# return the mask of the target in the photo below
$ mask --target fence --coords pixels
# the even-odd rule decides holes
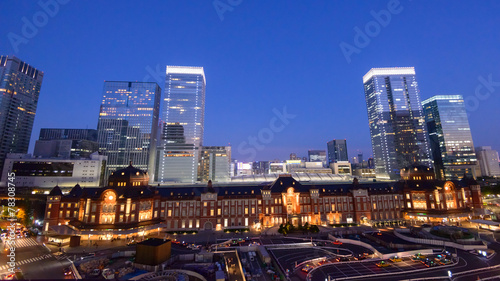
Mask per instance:
[[[111,258],[126,257],[131,257],[135,255],[136,251],[118,251],[120,252],[113,253],[111,256]]]

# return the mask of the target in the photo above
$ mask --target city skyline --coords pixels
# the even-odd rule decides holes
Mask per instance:
[[[450,1],[376,0],[340,1],[151,0],[144,3],[130,0],[86,1],[55,0],[1,1],[0,40],[0,184],[3,196],[0,220],[0,242],[5,246],[0,257],[0,279],[33,280],[93,279],[122,280],[255,280],[326,281],[343,279],[400,280],[412,275],[413,280],[448,279],[456,281],[500,279],[500,239],[494,232],[500,233],[500,134],[496,131],[500,120],[500,60],[499,1]]]
[[[498,54],[488,47],[496,44],[494,37],[455,31],[477,29],[492,35],[496,32],[488,23],[495,19],[491,7],[499,3],[470,8],[459,4],[451,13],[459,25],[453,28],[440,22],[439,9],[446,7],[447,3],[439,3],[433,13],[412,2],[400,2],[405,16],[393,15],[390,24],[382,29],[378,35],[369,38],[370,44],[351,56],[351,63],[347,62],[338,45],[341,41],[353,45],[354,27],[364,28],[372,19],[371,11],[377,12],[386,8],[386,3],[381,1],[367,4],[354,4],[358,9],[351,9],[350,4],[330,3],[321,8],[312,8],[308,21],[316,18],[315,30],[297,25],[292,20],[302,11],[299,6],[290,7],[276,19],[265,16],[275,13],[256,4],[245,3],[225,14],[224,21],[220,20],[211,3],[200,5],[175,34],[179,34],[196,26],[205,26],[196,34],[205,40],[212,38],[206,45],[191,44],[193,39],[178,37],[178,44],[167,44],[169,52],[147,46],[89,54],[83,51],[79,52],[79,59],[72,58],[74,53],[51,47],[62,39],[55,37],[60,32],[67,32],[69,27],[63,27],[57,23],[68,18],[76,19],[74,29],[84,33],[79,17],[75,15],[77,4],[84,8],[77,13],[92,13],[86,4],[67,3],[28,43],[19,45],[16,52],[8,40],[0,43],[5,53],[11,53],[52,75],[45,80],[29,151],[32,151],[39,129],[43,127],[96,128],[97,118],[91,112],[97,113],[102,80],[156,81],[162,87],[165,65],[199,65],[204,67],[211,82],[207,89],[213,100],[207,101],[205,145],[233,145],[233,158],[244,160],[248,156],[238,152],[237,146],[267,126],[274,114],[273,109],[281,110],[284,105],[290,114],[298,115],[262,150],[258,150],[256,160],[280,158],[285,160],[292,151],[304,156],[311,149],[326,149],[324,143],[332,138],[349,139],[349,155],[355,155],[358,149],[367,153],[371,149],[365,113],[358,109],[365,107],[359,77],[373,67],[396,66],[414,66],[419,74],[419,82],[422,100],[437,94],[461,94],[468,103],[467,109],[473,139],[476,146],[489,145],[500,151],[500,136],[490,135],[481,122],[487,117],[497,124],[500,116],[486,113],[494,111],[494,104],[498,104],[499,96],[495,94],[500,76],[494,63]],[[18,19],[28,17],[39,9],[36,4],[19,9],[12,3],[5,3],[14,12],[6,17],[5,39],[8,32],[20,33],[23,22]],[[260,42],[273,42],[266,49],[245,47],[245,34],[253,35],[265,26],[276,26],[267,33],[258,33],[264,37]],[[131,29],[145,31],[148,35],[159,31],[158,26],[145,19],[143,23]],[[307,68],[315,70],[300,74],[306,79],[318,79],[325,82],[307,86],[297,83],[300,71]],[[434,40],[447,33],[451,40],[439,40],[431,44],[433,48],[420,48],[420,37]],[[401,43],[388,46],[385,42],[395,34],[400,35],[409,51],[401,52]],[[264,23],[253,26],[243,26],[244,20],[251,15],[260,15]],[[105,23],[98,21],[89,24],[98,32],[91,39],[98,40],[109,34],[98,29]],[[286,33],[285,37],[277,35],[287,30],[276,24],[281,21],[288,22],[293,30],[305,30],[301,33]],[[169,17],[162,17],[163,27],[180,20],[168,10]],[[426,19],[418,29],[411,21],[419,17],[426,12]],[[293,137],[298,130],[311,136],[308,141]],[[88,42],[81,46],[64,41],[72,51],[88,46]],[[104,62],[106,67],[89,70],[97,59]],[[301,41],[317,43],[312,45],[300,43],[295,51],[286,46]],[[122,14],[132,7],[125,3],[112,18]],[[333,129],[327,132],[310,125],[322,123]],[[69,85],[83,82],[83,72],[87,77],[85,85],[75,88]],[[480,20],[472,22],[468,20],[471,14],[481,14]],[[120,27],[116,32],[117,38],[130,31]],[[455,67],[455,57],[462,57],[463,67]],[[176,3],[173,8],[184,11],[188,5]],[[123,60],[132,57],[133,52],[144,54],[139,58]],[[303,93],[318,93],[301,100]],[[260,65],[271,66],[276,62],[283,66],[261,68]],[[221,105],[217,100],[228,100],[228,106]],[[101,50],[113,50],[107,42]],[[259,81],[264,87],[258,87],[250,81]],[[147,10],[153,15],[163,9]],[[336,28],[339,20],[343,22],[344,28]],[[299,52],[308,56],[297,60]],[[459,43],[464,40],[468,42],[468,48]],[[75,102],[82,105],[77,108],[70,107]],[[317,63],[317,54],[325,57]],[[402,29],[413,31],[401,35]],[[56,55],[62,59],[55,60]]]

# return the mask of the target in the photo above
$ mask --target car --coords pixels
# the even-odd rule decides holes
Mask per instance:
[[[356,260],[363,260],[367,259],[367,256],[363,255],[359,255],[359,256],[353,258]]]
[[[83,256],[82,255],[80,259],[82,260],[91,258],[95,257],[95,253],[91,253],[87,254]]]
[[[349,261],[349,258],[347,257],[340,257],[336,258],[336,261],[339,262],[344,262]]]
[[[335,245],[341,245],[344,243],[340,242],[342,241],[336,240],[332,243]]]
[[[422,260],[417,256],[412,256],[411,259],[411,261],[415,262],[419,262]]]
[[[447,265],[452,263],[452,261],[448,259],[443,259],[438,262],[440,265]]]
[[[433,267],[438,265],[439,264],[431,260],[426,260],[424,263],[425,266],[428,267]]]
[[[201,245],[199,245],[191,244],[187,246],[188,249],[195,250],[201,249]]]
[[[402,259],[397,256],[392,257],[394,258],[389,259],[390,261],[395,263],[396,262],[402,262]]]
[[[421,258],[419,259],[426,259],[427,257],[427,256],[420,254],[422,253],[418,253],[414,256]]]
[[[99,276],[101,272],[100,269],[94,269],[89,275],[94,278]]]
[[[15,274],[13,273],[4,273],[6,274],[1,274],[0,277],[1,279],[0,280],[14,280]]]
[[[66,276],[72,275],[73,273],[72,269],[69,267],[67,267],[63,269],[63,274]]]
[[[382,234],[380,231],[376,233],[377,235],[381,236]]]
[[[381,268],[384,267],[389,267],[390,265],[390,264],[384,261],[380,261],[380,262],[376,264],[376,266]]]
[[[314,267],[308,264],[306,264],[303,268],[302,266],[302,271],[306,272],[307,273],[313,269]]]

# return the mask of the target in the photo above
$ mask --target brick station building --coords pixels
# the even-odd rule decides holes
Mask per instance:
[[[67,194],[63,194],[58,186],[54,187],[48,196],[45,216],[44,231],[70,235],[78,235],[85,239],[105,239],[146,235],[156,231],[185,231],[243,229],[269,227],[289,222],[295,225],[307,223],[327,226],[342,223],[357,223],[374,224],[407,220],[441,221],[445,219],[464,219],[482,206],[480,190],[475,180],[449,181],[438,181],[434,179],[434,173],[426,167],[415,166],[408,168],[399,182],[381,182],[359,183],[356,178],[352,183],[301,183],[287,174],[280,175],[276,180],[270,183],[238,185],[232,184],[213,186],[210,181],[207,185],[156,187],[148,185],[149,174],[131,166],[114,172],[110,177],[108,186],[100,188],[83,188],[77,185]]]

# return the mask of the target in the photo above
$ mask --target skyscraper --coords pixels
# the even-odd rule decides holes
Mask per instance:
[[[327,142],[328,155],[328,159],[329,163],[334,163],[340,161],[349,161],[348,156],[346,140],[340,140],[334,139],[331,141]]]
[[[482,146],[476,148],[477,157],[482,178],[483,177],[500,177],[500,171],[498,151],[494,150],[489,146]]]
[[[380,178],[399,178],[400,169],[415,163],[431,167],[430,154],[425,123],[414,67],[405,67],[403,68],[373,68],[363,76],[364,89],[367,108],[376,176]]]
[[[154,167],[156,152],[160,101],[161,97],[161,89],[156,83],[144,82],[106,81],[104,84],[103,95],[98,124],[98,137],[99,149],[104,155],[108,156],[108,160],[106,170],[106,180],[110,173],[118,169],[128,166],[131,160],[134,166],[143,170],[147,170],[152,179],[155,173]]]
[[[308,150],[308,154],[309,162],[320,162],[324,163],[321,165],[325,166],[326,164],[327,159],[326,152],[325,150]]]
[[[44,73],[33,67],[14,56],[0,56],[0,160],[0,170],[3,169],[4,160],[8,153],[27,153],[28,149],[39,96]]]
[[[179,182],[192,183],[200,180],[201,169],[199,163],[203,140],[205,100],[205,92],[206,82],[203,67],[167,66],[166,73],[166,81],[164,99],[162,113],[163,124],[161,146],[158,152],[158,167],[157,182]]]
[[[447,180],[461,179],[466,175],[474,176],[477,162],[463,97],[459,95],[436,95],[422,102],[428,130],[430,145],[436,175],[438,179]]]
[[[39,140],[36,141],[33,156],[36,157],[51,158],[74,159],[89,158],[91,154],[99,150],[99,145],[97,142],[97,130],[93,129],[57,129],[41,128],[40,133]]]
[[[230,180],[231,146],[207,146],[202,148],[201,167],[201,182],[207,182],[210,180],[213,182],[229,182]]]

